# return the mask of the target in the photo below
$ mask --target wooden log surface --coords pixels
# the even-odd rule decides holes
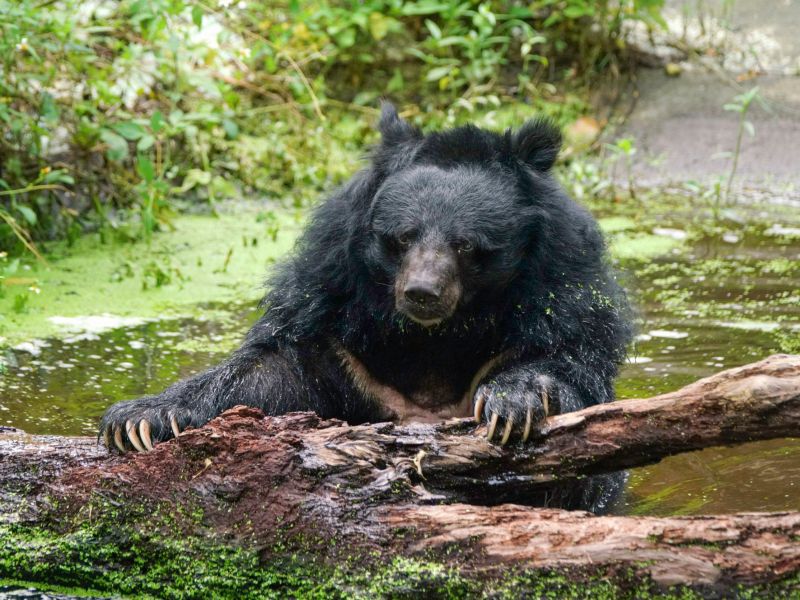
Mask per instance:
[[[145,454],[109,455],[91,439],[32,436],[14,430],[0,433],[0,521],[35,523],[53,518],[72,523],[91,518],[98,499],[120,504],[193,506],[205,516],[195,530],[224,537],[229,543],[288,548],[302,539],[303,550],[333,563],[354,552],[380,552],[382,556],[434,556],[459,568],[486,575],[511,568],[577,572],[610,577],[622,568],[665,586],[681,584],[722,594],[738,585],[766,584],[800,574],[800,512],[791,512],[682,517],[633,517],[607,516],[497,502],[498,490],[518,490],[517,499],[539,486],[650,463],[672,454],[718,445],[800,435],[800,356],[777,355],[753,364],[725,371],[674,392],[648,399],[622,401],[548,419],[533,443],[502,448],[486,441],[482,429],[463,419],[435,425],[396,425],[389,423],[353,426],[304,412],[273,418],[247,407],[235,407],[200,429],[191,429]]]

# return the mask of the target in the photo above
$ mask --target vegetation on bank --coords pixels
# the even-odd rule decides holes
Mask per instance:
[[[515,103],[523,113],[543,110],[567,123],[586,110],[581,101],[562,92],[591,85],[601,76],[618,71],[625,54],[625,27],[636,20],[657,27],[662,0],[538,0],[526,3],[509,0],[393,0],[264,3],[226,0],[62,0],[42,3],[37,0],[0,0],[0,249],[12,255],[37,251],[43,240],[74,239],[89,228],[126,239],[149,236],[156,229],[168,229],[174,211],[243,194],[301,206],[351,173],[364,145],[375,139],[371,124],[380,97],[390,97],[404,106],[409,117],[433,127]]]

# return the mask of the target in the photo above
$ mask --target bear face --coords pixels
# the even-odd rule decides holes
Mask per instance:
[[[366,255],[372,276],[393,291],[396,311],[424,326],[437,325],[457,312],[469,312],[472,301],[483,293],[502,294],[517,272],[531,236],[536,214],[523,204],[512,175],[476,165],[448,169],[424,164],[410,166],[388,177],[372,200],[369,219],[370,241]]]

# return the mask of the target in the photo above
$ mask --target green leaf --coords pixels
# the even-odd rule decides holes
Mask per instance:
[[[437,14],[448,11],[451,7],[447,3],[424,1],[412,3],[406,3],[401,10],[401,13],[406,16]]]
[[[191,11],[191,15],[193,23],[199,28],[202,26],[203,10],[201,6],[195,4]]]
[[[369,30],[374,40],[382,40],[388,33],[391,27],[394,23],[394,20],[378,12],[374,12],[369,15]]]
[[[152,135],[147,134],[140,138],[137,144],[137,151],[142,152],[146,151],[154,145],[155,139]]]
[[[197,186],[206,186],[212,181],[212,175],[209,173],[199,169],[194,168],[188,170],[181,186],[174,191],[181,193],[188,191]]]
[[[427,73],[425,77],[426,81],[437,81],[447,76],[451,73],[452,67],[450,66],[444,66],[442,67],[437,67],[432,69]]]
[[[590,16],[594,14],[594,9],[590,6],[576,6],[567,6],[563,11],[563,15],[569,19],[574,20],[580,19],[582,17],[586,16]]]
[[[441,39],[442,35],[442,31],[436,23],[429,19],[425,19],[425,24],[429,31],[432,37],[437,40]]]
[[[59,110],[52,95],[46,92],[43,92],[40,111],[43,118],[48,122],[53,123],[57,121],[59,117]]]
[[[222,125],[228,139],[236,139],[239,134],[239,128],[237,123],[230,119],[226,118],[222,120]]]
[[[133,122],[123,122],[112,125],[112,128],[120,135],[127,140],[134,141],[142,137],[146,133],[143,127]]]
[[[743,127],[752,138],[755,134],[755,130],[754,126],[752,122],[746,120],[746,121],[743,122]]]
[[[146,155],[139,155],[137,158],[137,171],[144,180],[149,183],[155,179],[155,170],[152,162]]]
[[[36,225],[37,221],[37,216],[35,212],[29,207],[24,205],[17,205],[16,208],[22,215],[27,222],[30,226]]]
[[[342,48],[348,48],[354,45],[356,40],[356,30],[352,28],[347,28],[337,33],[335,36],[334,35],[337,45]]]
[[[110,129],[105,129],[101,131],[100,138],[108,147],[106,153],[109,159],[116,161],[120,161],[124,159],[128,156],[128,144],[125,139]]]
[[[56,169],[46,174],[42,180],[42,182],[47,184],[56,183],[61,183],[70,185],[74,184],[74,178],[70,175],[63,169]]]
[[[163,114],[159,111],[155,111],[151,116],[150,122],[150,126],[153,132],[156,133],[160,132],[164,126],[164,119]]]

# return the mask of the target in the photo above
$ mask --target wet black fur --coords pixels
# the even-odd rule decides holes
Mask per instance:
[[[515,132],[495,133],[468,126],[426,135],[399,118],[392,105],[386,105],[380,123],[383,142],[373,151],[370,165],[317,207],[293,254],[284,261],[269,280],[263,315],[248,333],[242,347],[222,364],[174,385],[158,395],[115,404],[105,414],[100,428],[148,418],[156,440],[170,438],[169,415],[174,414],[181,427],[201,425],[231,406],[247,403],[274,415],[296,410],[314,410],[324,417],[337,417],[355,423],[384,419],[386,411],[361,395],[348,377],[336,349],[344,348],[359,358],[376,378],[411,396],[432,380],[443,398],[463,394],[473,375],[487,360],[505,351],[510,358],[481,382],[488,397],[486,409],[520,420],[527,407],[542,408],[536,393],[545,385],[551,396],[551,413],[571,411],[613,399],[613,381],[631,335],[626,300],[607,264],[604,241],[592,216],[568,197],[549,172],[560,147],[560,134],[548,121],[530,121]],[[385,244],[395,228],[414,221],[425,211],[428,226],[440,227],[443,236],[467,236],[478,248],[461,272],[465,297],[451,318],[432,328],[421,326],[396,311],[392,285],[399,259]],[[407,192],[418,186],[423,197]]]

